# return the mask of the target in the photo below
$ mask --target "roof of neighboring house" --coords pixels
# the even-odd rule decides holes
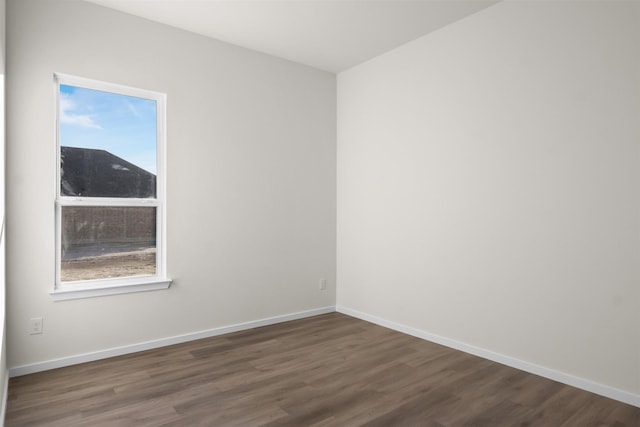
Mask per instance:
[[[152,198],[156,196],[156,176],[149,172],[127,161],[104,150],[61,146],[61,195],[66,196],[132,198]]]

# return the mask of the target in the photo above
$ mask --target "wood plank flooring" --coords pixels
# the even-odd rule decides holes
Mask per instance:
[[[340,314],[334,313],[305,319],[15,378],[10,379],[5,426],[296,426],[419,426],[432,427],[455,426],[609,426],[613,427],[640,426],[640,409],[549,380]]]

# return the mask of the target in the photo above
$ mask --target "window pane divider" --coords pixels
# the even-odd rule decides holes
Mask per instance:
[[[124,198],[99,198],[91,197],[93,198],[60,197],[57,202],[61,206],[106,206],[129,207],[143,206],[156,207],[160,205],[158,199],[146,199]]]

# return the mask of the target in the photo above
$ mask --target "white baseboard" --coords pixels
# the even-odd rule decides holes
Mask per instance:
[[[491,351],[448,338],[433,334],[417,329],[342,306],[337,306],[335,311],[354,317],[413,336],[458,350],[493,361],[581,389],[635,406],[640,408],[640,395],[621,390],[548,368]]]
[[[8,393],[9,376],[7,373],[4,377],[4,383],[2,387],[2,393],[1,400],[2,398],[0,409],[0,426],[4,427],[4,423],[6,412]]]
[[[32,364],[9,368],[7,377],[15,377],[29,374],[83,363],[157,348],[230,333],[304,318],[328,313],[335,312],[335,305],[322,308],[304,311],[247,322],[167,338],[114,348]]]

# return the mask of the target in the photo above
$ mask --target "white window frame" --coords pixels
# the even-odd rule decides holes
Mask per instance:
[[[64,74],[54,73],[56,109],[56,143],[57,151],[55,215],[55,236],[56,252],[55,285],[50,294],[55,301],[164,289],[169,288],[171,282],[166,273],[166,181],[166,94]],[[62,196],[60,189],[61,170],[60,111],[60,85],[67,85],[117,94],[153,100],[156,102],[156,153],[157,157],[156,184],[156,199]],[[61,282],[62,206],[156,207],[156,275],[134,276],[66,282]]]

